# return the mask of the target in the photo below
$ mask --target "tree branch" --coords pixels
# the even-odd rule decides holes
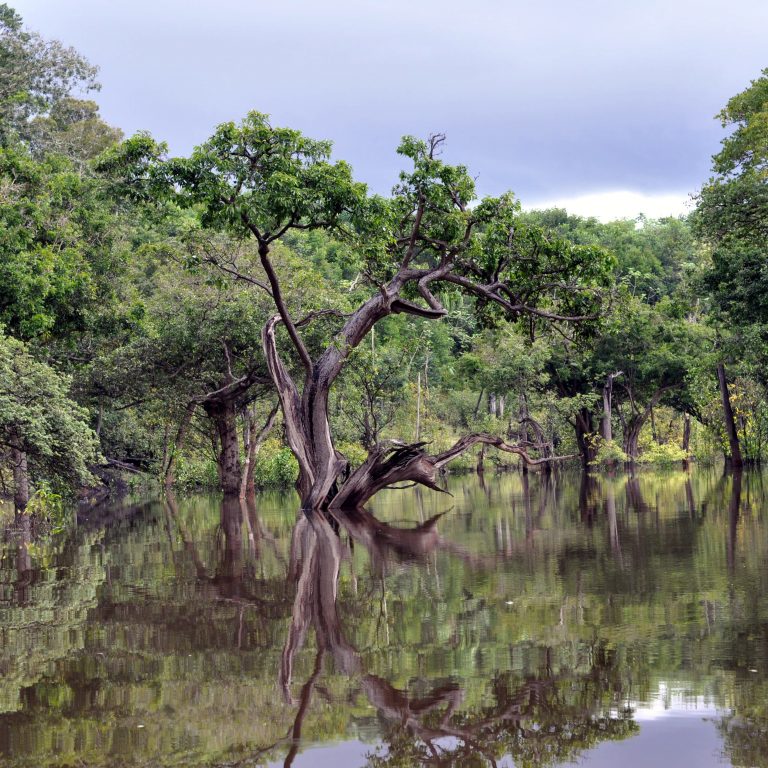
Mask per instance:
[[[491,445],[502,451],[519,455],[528,466],[536,466],[573,458],[576,454],[565,456],[531,458],[524,447],[507,443],[501,438],[485,433],[473,433],[462,438],[448,450],[436,455],[429,455],[424,450],[425,442],[408,444],[395,440],[381,442],[371,450],[365,462],[352,473],[330,505],[332,509],[358,508],[380,490],[402,482],[414,482],[440,492],[447,492],[435,483],[442,467],[478,443]]]

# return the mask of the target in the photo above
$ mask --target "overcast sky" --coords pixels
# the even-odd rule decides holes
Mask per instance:
[[[394,0],[9,0],[30,28],[74,46],[101,68],[102,91],[98,96],[105,119],[129,133],[145,128],[179,155],[206,138],[217,123],[242,117],[250,108],[272,114],[273,123],[299,128],[313,137],[333,139],[336,156],[352,163],[357,177],[379,192],[389,192],[400,166],[394,151],[401,134],[447,133],[446,159],[468,165],[484,195],[512,189],[526,206],[565,203],[574,212],[608,217],[678,213],[706,177],[723,132],[714,117],[730,96],[745,88],[768,64],[768,0]]]

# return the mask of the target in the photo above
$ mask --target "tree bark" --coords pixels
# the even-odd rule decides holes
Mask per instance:
[[[422,393],[421,384],[421,373],[419,372],[417,376],[417,406],[416,417],[415,440],[419,442],[421,435],[421,404],[422,398],[421,391]]]
[[[257,430],[256,422],[253,413],[247,412],[247,430],[246,453],[240,488],[240,498],[251,497],[255,492],[255,483],[254,479],[255,461],[259,451],[274,426],[279,410],[279,404],[275,404],[261,430]]]
[[[237,430],[237,420],[234,401],[229,400],[206,403],[204,407],[209,416],[213,419],[219,439],[218,465],[220,470],[221,487],[225,496],[232,495],[239,495],[241,478],[239,442]]]
[[[11,459],[13,467],[14,489],[14,503],[15,509],[19,512],[23,512],[28,504],[30,497],[30,487],[28,467],[27,453],[14,446],[11,450]]]
[[[657,405],[665,393],[680,385],[672,385],[658,388],[654,393],[644,409],[632,415],[627,421],[624,436],[623,445],[623,449],[628,458],[628,463],[632,464],[636,462],[639,455],[639,438],[643,427],[649,419],[654,407]]]
[[[482,400],[485,389],[481,388],[475,408],[474,407],[473,418],[477,418]]]
[[[720,362],[717,367],[717,374],[723,409],[724,420],[729,444],[729,449],[730,455],[726,456],[726,460],[733,468],[739,468],[743,466],[743,461],[735,423],[734,415],[731,403],[724,364]]]
[[[582,408],[576,414],[574,423],[576,435],[576,439],[583,465],[585,468],[592,464],[596,458],[596,448],[593,441],[594,433],[593,417],[591,412],[587,408]]]
[[[405,444],[398,441],[387,441],[378,445],[369,455],[365,462],[352,473],[330,503],[330,509],[355,508],[361,506],[382,489],[395,486],[399,483],[417,483],[438,491],[445,492],[435,484],[440,472],[448,463],[476,444],[492,445],[500,450],[520,456],[526,466],[545,466],[549,463],[575,457],[566,456],[532,459],[523,447],[508,444],[501,438],[485,433],[475,433],[462,437],[448,450],[436,455],[426,454],[423,449],[424,443]]]
[[[685,453],[685,458],[683,461],[684,466],[687,466],[689,458],[691,431],[691,419],[690,414],[686,413],[684,415],[682,443],[682,448]]]
[[[175,482],[175,472],[178,456],[183,448],[185,441],[187,432],[193,416],[196,405],[194,402],[187,405],[185,411],[179,424],[174,442],[169,448],[169,453],[164,473],[164,484],[166,489],[171,488]]]
[[[621,371],[611,374],[607,378],[603,390],[603,414],[601,424],[601,429],[603,440],[610,443],[613,439],[612,432],[612,397],[613,383],[614,379],[621,375]]]

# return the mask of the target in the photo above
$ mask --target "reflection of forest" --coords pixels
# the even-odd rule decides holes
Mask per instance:
[[[197,498],[147,506],[105,528],[84,525],[64,539],[31,544],[22,532],[5,535],[0,563],[0,695],[0,766],[133,765],[257,764],[263,758],[286,760],[312,743],[351,735],[383,746],[371,749],[370,766],[490,764],[508,752],[523,766],[557,762],[605,738],[619,738],[634,732],[630,705],[649,699],[663,679],[725,710],[720,725],[725,749],[736,765],[764,765],[768,646],[765,501],[761,475],[723,476],[702,470],[594,478],[563,474],[486,476],[483,487],[470,477],[451,480],[452,499],[412,493],[386,494],[369,510],[331,524],[298,520],[287,499],[269,495],[245,506]]]

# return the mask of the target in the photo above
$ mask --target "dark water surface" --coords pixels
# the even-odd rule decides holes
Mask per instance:
[[[369,511],[341,521],[338,533],[326,522],[298,521],[293,495],[263,495],[247,508],[206,497],[171,499],[116,511],[107,525],[83,521],[69,533],[28,544],[24,532],[6,533],[0,544],[0,766],[371,766],[531,766],[579,764],[590,766],[768,766],[768,505],[761,475],[725,476],[712,469],[587,479],[576,473],[552,477],[514,474],[456,477],[448,484],[453,497],[411,489],[379,496]]]

